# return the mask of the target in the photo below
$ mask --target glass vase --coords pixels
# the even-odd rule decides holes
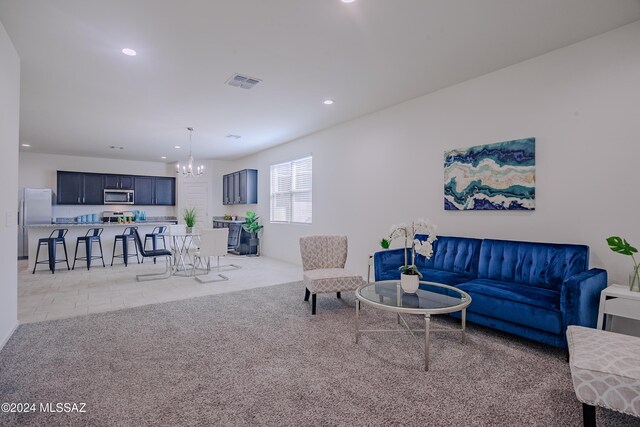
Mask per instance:
[[[640,291],[640,264],[636,265],[630,274],[629,275],[629,287],[631,291]]]

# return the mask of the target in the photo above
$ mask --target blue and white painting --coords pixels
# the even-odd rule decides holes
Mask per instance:
[[[535,138],[527,138],[448,151],[444,154],[444,210],[535,210]]]

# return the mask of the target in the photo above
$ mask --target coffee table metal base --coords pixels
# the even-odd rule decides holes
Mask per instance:
[[[429,364],[429,341],[431,332],[455,332],[460,331],[462,343],[465,342],[466,316],[466,308],[461,310],[461,329],[430,329],[430,314],[424,314],[424,329],[411,329],[400,313],[397,313],[397,320],[398,324],[402,324],[407,330],[401,329],[365,330],[360,329],[360,300],[356,300],[356,315],[355,324],[356,328],[355,337],[355,343],[358,344],[361,333],[383,332],[401,332],[399,333],[409,332],[417,340],[421,339],[413,333],[416,332],[424,332],[424,370],[428,372]]]

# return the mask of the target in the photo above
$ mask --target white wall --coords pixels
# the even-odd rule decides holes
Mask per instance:
[[[242,159],[229,165],[229,169],[259,168],[259,203],[255,208],[265,220],[262,251],[265,255],[299,263],[298,237],[318,233],[343,233],[349,236],[349,267],[365,276],[368,254],[378,249],[377,242],[387,233],[391,223],[408,222],[417,217],[429,217],[438,225],[440,234],[476,237],[586,244],[591,247],[591,265],[606,268],[612,281],[625,282],[632,265],[629,258],[611,252],[604,241],[609,235],[622,235],[640,247],[640,228],[638,220],[640,197],[636,192],[640,154],[640,127],[638,123],[640,91],[640,21],[602,35],[481,77],[395,106]],[[451,212],[443,210],[443,152],[448,149],[496,142],[525,137],[536,137],[536,210],[531,212]],[[314,183],[313,225],[269,224],[269,164],[304,156],[313,153]]]
[[[19,122],[20,80],[20,60],[2,24],[0,22],[0,183],[0,200],[10,201],[2,204],[0,215],[0,239],[3,243],[0,247],[0,271],[2,271],[2,280],[0,280],[0,349],[3,347],[17,325],[17,269],[16,265],[17,253],[17,204],[12,202],[17,191],[18,164]]]
[[[51,188],[56,192],[57,178],[56,174],[57,170],[104,173],[127,174],[158,176],[175,176],[174,165],[164,163],[74,156],[31,153],[22,150],[19,155],[19,176],[18,180],[19,192],[24,188]],[[95,205],[97,206],[74,206],[60,205],[54,206],[53,213],[54,217],[73,217],[84,214],[99,213],[104,210],[131,209],[145,210],[147,216],[174,216],[177,210],[173,207],[161,206],[142,206],[136,207]]]

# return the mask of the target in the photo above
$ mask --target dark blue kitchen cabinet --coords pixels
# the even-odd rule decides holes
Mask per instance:
[[[223,176],[223,205],[244,204],[255,204],[258,202],[257,187],[257,179],[258,171],[254,169],[247,169],[228,174]]]
[[[128,175],[106,174],[66,171],[57,171],[57,203],[63,205],[104,205],[104,189],[111,189],[134,190],[134,205],[153,205],[174,206],[176,197],[175,178],[171,177],[163,177]]]
[[[175,204],[175,178],[167,177],[155,177],[155,205],[171,206]]]
[[[62,205],[66,204],[71,205],[103,205],[104,176],[102,174],[84,173],[76,172],[58,171],[57,176],[57,203]]]
[[[169,177],[134,176],[135,197],[135,205],[150,205],[175,206],[175,178]]]
[[[87,205],[103,205],[104,201],[104,176],[101,174],[84,173],[83,176],[84,180],[83,187],[82,204]]]
[[[146,176],[134,176],[134,203],[137,205],[154,205],[154,177]]]
[[[106,174],[104,177],[104,189],[125,189],[127,190],[134,189],[134,176],[130,175],[125,175]]]

